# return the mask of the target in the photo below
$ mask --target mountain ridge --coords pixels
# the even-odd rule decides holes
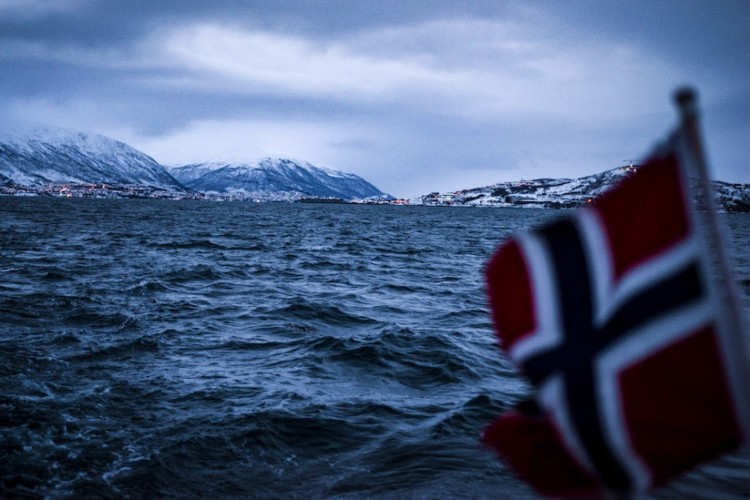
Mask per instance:
[[[124,143],[99,134],[80,132],[44,125],[29,125],[23,124],[12,129],[5,128],[0,131],[0,181],[27,187],[40,187],[53,183],[90,183],[128,185],[143,185],[167,191],[186,192],[185,188],[175,179],[156,160]]]
[[[278,158],[264,158],[253,163],[200,163],[178,166],[165,167],[149,156],[124,143],[102,135],[76,131],[45,125],[21,123],[15,124],[4,123],[0,128],[0,194],[44,194],[74,196],[120,197],[202,197],[226,199],[250,199],[258,201],[297,201],[304,198],[386,199],[390,197],[359,176],[305,162]]]
[[[169,167],[169,172],[190,189],[208,193],[231,195],[236,198],[251,199],[262,201],[296,201],[307,197],[326,198],[339,198],[344,200],[361,199],[382,199],[390,197],[367,181],[357,175],[290,159],[266,157],[249,163],[199,163]]]
[[[75,131],[45,125],[0,123],[0,194],[43,194],[77,196],[235,199],[261,201],[298,201],[310,199],[370,202],[390,202],[405,204],[408,200],[395,200],[359,176],[305,162],[281,158],[263,158],[250,162],[207,162],[165,167],[149,156],[124,143],[102,135]],[[411,204],[466,206],[517,206],[561,208],[578,206],[598,196],[637,167],[627,165],[580,178],[542,179],[501,182],[487,186],[443,193],[435,192],[412,199]],[[750,184],[736,184],[719,181],[710,181],[720,208],[728,212],[750,212]]]

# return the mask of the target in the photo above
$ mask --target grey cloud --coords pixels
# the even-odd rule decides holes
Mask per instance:
[[[247,130],[259,150],[288,149],[301,157],[382,180],[394,194],[417,194],[420,190],[447,189],[468,175],[480,183],[491,177],[576,176],[600,170],[645,152],[676,120],[669,93],[677,84],[697,84],[706,118],[707,140],[718,178],[747,182],[750,93],[746,69],[750,66],[749,2],[726,0],[555,1],[457,2],[447,0],[354,2],[344,1],[262,1],[136,0],[127,2],[80,0],[41,2],[33,9],[23,0],[0,3],[0,117],[27,118],[73,128],[109,130],[168,157],[180,148],[180,137],[192,141],[191,151],[200,151],[198,141],[214,155],[231,127]]]

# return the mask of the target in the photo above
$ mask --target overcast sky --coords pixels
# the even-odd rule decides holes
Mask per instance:
[[[551,177],[575,177],[602,171],[642,157],[678,120],[671,98],[674,88],[687,83],[698,88],[712,177],[726,181],[750,183],[750,3],[746,0],[495,0],[463,2],[434,0],[244,1],[212,0],[0,0],[0,121],[25,120],[104,134],[132,145],[167,165],[209,160],[248,161],[264,156],[289,157],[357,174],[397,197],[488,185],[499,181]]]

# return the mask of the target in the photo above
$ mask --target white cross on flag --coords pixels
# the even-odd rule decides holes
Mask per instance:
[[[746,439],[748,416],[748,352],[740,315],[717,278],[717,248],[708,249],[716,228],[705,229],[706,207],[694,208],[688,180],[695,165],[703,164],[691,100],[684,96],[685,123],[640,167],[595,203],[547,226],[514,237],[499,248],[487,267],[487,287],[494,321],[503,350],[537,390],[534,398],[500,417],[486,429],[484,437],[520,476],[542,493],[555,496],[595,496],[609,492],[624,494],[647,491],[706,460],[738,447]]]

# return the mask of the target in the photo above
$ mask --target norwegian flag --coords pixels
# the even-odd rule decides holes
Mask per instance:
[[[698,160],[688,127],[682,127],[640,167],[595,203],[545,227],[516,236],[501,246],[486,267],[487,288],[494,322],[503,349],[536,389],[535,397],[500,417],[485,430],[484,441],[498,450],[512,468],[542,494],[560,497],[600,496],[606,493],[627,494],[645,491],[721,453],[735,449],[743,442],[748,419],[747,350],[739,325],[727,311],[723,292],[712,277],[715,253],[707,252],[706,237],[688,191],[687,169]]]

